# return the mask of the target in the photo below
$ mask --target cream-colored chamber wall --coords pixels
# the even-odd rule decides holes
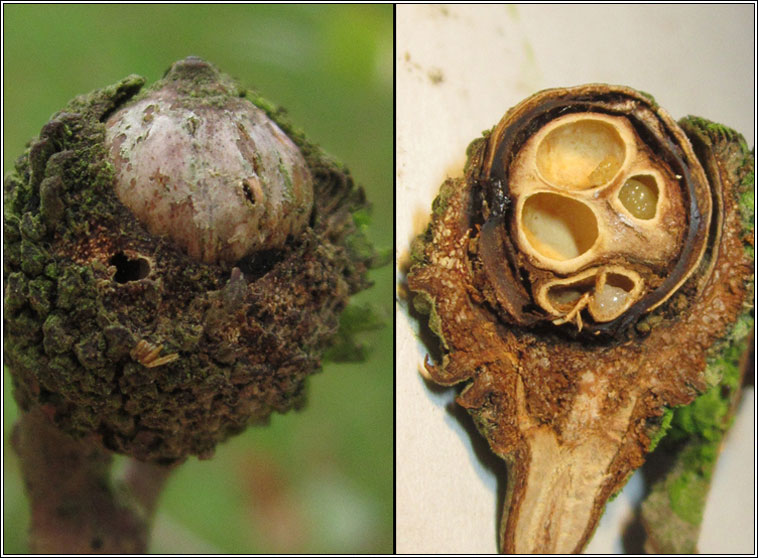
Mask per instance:
[[[428,224],[432,201],[445,177],[461,177],[467,144],[498,122],[508,108],[540,89],[597,82],[627,85],[648,92],[677,119],[693,113],[738,129],[754,146],[754,14],[752,5],[469,5],[397,5],[397,92],[397,255],[400,269],[408,261],[410,241]],[[504,467],[490,457],[466,415],[455,408],[453,391],[426,384],[420,373],[427,350],[416,334],[419,325],[408,315],[402,297],[403,271],[397,270],[397,478],[397,549],[399,553],[494,553],[497,548],[498,491]],[[718,467],[700,538],[701,553],[753,553],[754,510],[754,398],[752,388],[747,391]],[[641,475],[634,475],[619,498],[610,503],[587,553],[622,553],[621,536],[644,489]]]

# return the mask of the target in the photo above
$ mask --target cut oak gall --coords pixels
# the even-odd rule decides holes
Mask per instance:
[[[710,212],[707,196],[692,200],[689,193],[682,189],[678,172],[666,158],[654,157],[641,126],[626,118],[594,108],[585,111],[569,112],[543,121],[535,115],[519,134],[535,130],[506,156],[514,159],[506,169],[498,159],[485,160],[483,177],[503,192],[488,192],[490,196],[507,196],[516,208],[516,219],[509,225],[519,248],[530,260],[523,270],[540,283],[547,272],[571,280],[589,266],[608,264],[630,266],[622,261],[635,261],[627,270],[640,277],[639,288],[626,290],[624,310],[639,302],[638,310],[644,311],[642,298],[659,301],[672,295],[674,290],[664,286],[677,256],[683,253],[680,244],[692,227],[704,228]],[[594,305],[588,303],[582,314],[571,309],[556,319],[592,333],[600,331],[591,322],[602,322],[612,327],[609,317],[620,318],[622,313],[592,312]],[[686,203],[694,202],[703,206],[697,210],[703,216],[688,222]],[[497,138],[506,131],[502,122],[493,134]],[[692,178],[702,183],[702,170],[698,168]],[[557,307],[542,305],[553,317]],[[507,157],[491,151],[489,157]],[[702,239],[695,250],[704,250]]]
[[[694,116],[677,123],[647,95],[623,86],[591,85],[541,91],[509,110],[499,124],[469,146],[465,177],[448,180],[441,190],[428,231],[416,241],[408,284],[430,316],[429,325],[441,339],[442,355],[439,364],[425,363],[430,379],[445,386],[467,381],[457,400],[471,414],[493,451],[508,462],[507,492],[500,531],[500,550],[515,554],[581,552],[594,530],[607,500],[617,492],[652,447],[665,408],[688,404],[707,388],[725,363],[735,367],[752,322],[752,158],[738,133]]]

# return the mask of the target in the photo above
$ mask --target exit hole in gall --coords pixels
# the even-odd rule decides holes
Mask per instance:
[[[122,284],[143,279],[149,275],[150,271],[150,265],[147,259],[142,257],[131,258],[123,252],[117,252],[109,261],[110,265],[115,266],[116,270],[113,279],[117,282]]]

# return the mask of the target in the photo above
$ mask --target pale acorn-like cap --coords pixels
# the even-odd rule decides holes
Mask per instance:
[[[235,262],[257,251],[282,248],[289,237],[299,235],[308,224],[313,203],[312,177],[301,151],[264,112],[240,95],[240,89],[211,65],[191,56],[174,64],[163,78],[147,92],[110,116],[106,123],[106,141],[115,170],[115,190],[118,197],[153,234],[168,237],[190,256],[206,263]]]

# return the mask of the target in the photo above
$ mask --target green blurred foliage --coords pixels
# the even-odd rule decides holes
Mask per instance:
[[[4,24],[3,157],[4,175],[42,125],[72,97],[112,83],[134,72],[147,78],[149,84],[158,79],[173,61],[192,55],[202,57],[288,111],[292,121],[333,156],[347,164],[373,204],[369,236],[381,249],[392,246],[393,144],[393,6],[389,5],[12,5],[3,5]],[[393,401],[392,332],[389,326],[367,335],[373,349],[364,363],[325,363],[324,371],[309,380],[309,403],[302,411],[272,417],[270,426],[252,429],[220,446],[212,460],[191,459],[176,471],[163,494],[150,551],[158,553],[391,553],[393,532]],[[4,376],[3,553],[27,552],[26,529],[29,515],[9,439],[17,412],[7,371]],[[369,303],[391,324],[392,281],[390,265],[372,272],[375,287],[355,298],[357,303]]]

